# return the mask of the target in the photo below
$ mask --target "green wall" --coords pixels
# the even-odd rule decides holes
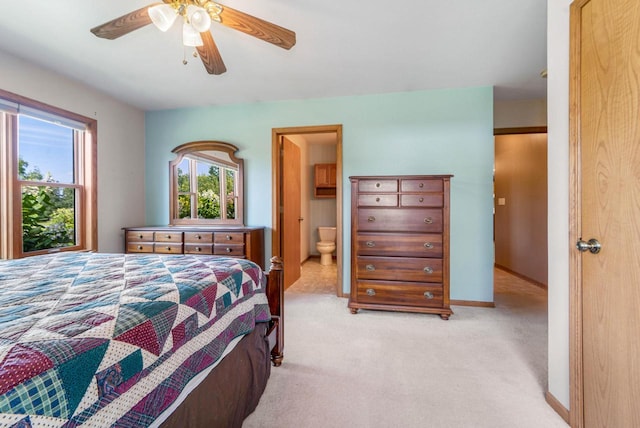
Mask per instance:
[[[229,142],[241,148],[238,155],[245,160],[245,224],[266,227],[266,254],[270,258],[271,240],[271,128],[337,124],[343,124],[344,253],[345,292],[350,288],[350,190],[348,177],[352,175],[454,174],[451,187],[451,299],[493,301],[493,103],[492,87],[479,87],[296,101],[290,101],[146,112],[146,218],[149,225],[168,224],[168,162],[172,159],[171,148],[189,141],[216,140]]]

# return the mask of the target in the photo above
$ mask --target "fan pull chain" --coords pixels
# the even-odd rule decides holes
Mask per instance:
[[[188,63],[186,52],[187,47],[184,47],[183,52],[183,61],[182,61],[184,65],[187,65]],[[197,50],[194,49],[192,55],[194,58],[198,58],[199,54],[198,56]]]

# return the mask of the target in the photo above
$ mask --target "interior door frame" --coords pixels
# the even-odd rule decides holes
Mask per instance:
[[[281,185],[280,181],[282,166],[280,158],[280,138],[289,135],[325,133],[336,133],[336,211],[337,223],[336,228],[337,232],[336,243],[337,267],[336,296],[344,298],[343,287],[343,241],[342,237],[343,225],[343,206],[342,201],[343,197],[342,180],[342,124],[328,125],[276,128],[272,128],[272,256],[281,256],[282,233],[279,219],[282,202]]]
[[[581,146],[580,123],[581,107],[580,90],[581,26],[581,19],[582,8],[591,0],[575,0],[570,7],[569,110],[569,243],[569,383],[570,404],[569,423],[572,428],[582,428],[584,424],[584,371],[582,355],[583,354],[582,267],[581,253],[574,249],[573,245],[581,235],[581,171],[580,150]]]

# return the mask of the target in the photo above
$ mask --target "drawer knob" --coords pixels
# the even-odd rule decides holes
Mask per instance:
[[[369,288],[369,289],[366,290],[366,294],[369,296],[375,296],[376,293],[374,289]]]
[[[423,269],[425,273],[430,274],[434,273],[433,272],[433,268],[429,266],[428,266]]]
[[[371,264],[367,264],[365,267],[366,270],[369,271],[375,271],[375,266]]]
[[[376,220],[374,216],[369,216],[367,219],[368,222],[375,222],[375,220]]]
[[[138,250],[142,250],[143,248],[143,246],[142,245],[138,245],[137,248]]]
[[[226,250],[227,253],[231,253],[233,251],[232,248],[227,247]]]
[[[432,243],[430,242],[426,242],[424,245],[425,248],[428,249],[432,249],[434,247]]]
[[[367,247],[371,248],[375,247],[375,242],[373,241],[367,241],[366,244]]]
[[[139,235],[139,239],[143,239],[144,236],[141,234]]]
[[[171,247],[169,246],[167,246],[166,249],[167,251],[171,251]]]
[[[201,247],[195,247],[196,252],[201,252],[202,251]]]
[[[381,186],[381,183],[377,182],[379,183],[376,183],[375,187],[378,188],[382,187]]]
[[[433,293],[432,293],[428,291],[424,293],[425,298],[429,299],[433,299],[434,297]]]
[[[433,222],[433,221],[432,217],[428,217],[424,219],[424,223],[428,224],[432,224]]]
[[[226,239],[228,240],[232,240],[232,236],[228,235],[226,235]]]
[[[419,186],[421,188],[425,187],[424,186],[424,183],[420,183]]]
[[[201,239],[201,236],[199,235],[195,235],[195,238],[199,240]]]
[[[424,202],[424,198],[422,197],[420,198],[419,199],[420,204],[421,203]]]
[[[376,202],[380,202],[380,198],[378,196],[376,199]]]
[[[171,239],[171,235],[166,235],[167,240],[168,239]]]

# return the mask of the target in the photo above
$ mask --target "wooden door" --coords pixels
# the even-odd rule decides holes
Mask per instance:
[[[640,2],[636,0],[578,0],[572,5],[571,16],[571,81],[572,181],[573,185],[571,237],[574,244],[580,237],[585,242],[595,237],[603,247],[598,253],[572,251],[572,337],[573,341],[571,418],[573,427],[640,427],[640,291]]]
[[[300,148],[285,137],[282,137],[282,199],[283,207],[282,214],[283,218],[282,231],[282,242],[281,240],[283,262],[285,267],[284,272],[284,283],[285,289],[292,285],[300,276],[300,257],[301,250],[300,246],[301,236],[301,171]]]

